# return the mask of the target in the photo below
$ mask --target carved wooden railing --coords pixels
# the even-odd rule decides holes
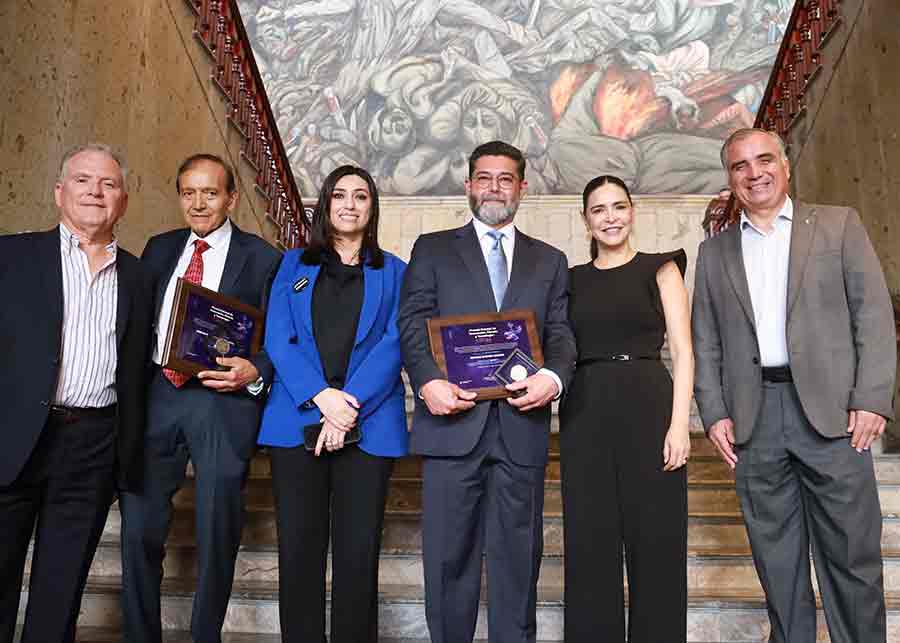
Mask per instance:
[[[244,138],[241,155],[256,171],[255,188],[268,202],[266,216],[277,228],[277,242],[284,250],[304,245],[307,230],[303,206],[252,51],[250,43],[235,0],[185,0],[196,15],[194,35],[213,59],[211,78],[228,102],[227,120]]]
[[[822,52],[828,40],[842,21],[841,8],[842,0],[796,0],[763,98],[753,126],[776,132],[786,141],[791,130],[807,111],[807,90],[822,69]],[[707,236],[715,235],[737,220],[740,211],[733,196],[726,200],[719,197],[710,202],[703,225]]]

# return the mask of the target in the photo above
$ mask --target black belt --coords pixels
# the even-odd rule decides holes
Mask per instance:
[[[626,362],[638,360],[648,360],[659,361],[661,356],[657,353],[649,354],[633,354],[621,353],[611,354],[602,354],[589,357],[578,360],[576,366],[581,366],[599,362]]]
[[[72,407],[53,405],[49,407],[50,415],[54,420],[63,424],[72,424],[82,420],[93,420],[115,418],[117,407],[116,403],[102,407]]]
[[[769,367],[762,367],[762,377],[763,381],[773,383],[784,383],[793,382],[792,373],[790,367],[786,365],[787,366]]]

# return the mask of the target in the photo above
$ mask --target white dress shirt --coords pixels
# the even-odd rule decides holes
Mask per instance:
[[[766,231],[757,228],[743,212],[740,220],[742,253],[751,299],[759,346],[761,364],[765,367],[783,366],[790,364],[786,333],[787,291],[793,206],[789,196],[774,220],[772,230]]]
[[[501,243],[506,257],[508,281],[511,276],[515,244],[516,229],[513,222],[495,230],[502,233]],[[471,219],[480,244],[486,265],[495,241],[488,233],[496,229],[489,226],[476,218]],[[558,392],[554,399],[558,399],[562,392],[562,382],[555,372],[542,367],[538,372],[547,375],[553,379],[557,386]]]
[[[88,257],[80,246],[80,239],[61,223],[60,230],[63,295],[63,318],[59,375],[53,403],[64,406],[87,408],[103,407],[116,403],[115,375],[117,363],[116,324],[118,295],[116,262],[117,246],[115,239],[106,246],[107,260],[97,273],[91,273]]]
[[[227,218],[224,224],[203,238],[210,246],[202,255],[203,263],[203,274],[201,286],[211,290],[218,291],[226,262],[232,234],[232,226]],[[157,340],[153,360],[157,364],[161,364],[172,310],[177,279],[184,276],[194,252],[194,241],[201,238],[193,232],[191,232],[167,286],[157,322]]]

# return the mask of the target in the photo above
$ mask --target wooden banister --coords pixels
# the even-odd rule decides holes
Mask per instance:
[[[284,250],[304,245],[307,235],[307,218],[260,74],[252,53],[251,45],[235,0],[185,0],[195,14],[194,36],[209,54],[212,61],[211,78],[228,102],[227,120],[244,138],[240,156],[252,166],[256,173],[255,188],[268,202],[266,216],[277,228],[277,243]]]

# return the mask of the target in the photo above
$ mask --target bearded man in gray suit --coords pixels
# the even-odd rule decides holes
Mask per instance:
[[[696,358],[695,394],[705,428],[723,459],[732,467],[757,571],[765,592],[771,626],[770,643],[813,643],[816,639],[816,609],[809,564],[810,544],[832,643],[883,643],[887,636],[880,543],[882,522],[870,446],[884,431],[886,420],[892,419],[896,356],[896,341],[891,304],[880,265],[855,209],[793,202],[788,195],[789,165],[781,138],[765,130],[747,129],[734,133],[723,145],[722,158],[732,190],[743,207],[740,223],[701,244],[697,265],[693,309],[693,339]]]

